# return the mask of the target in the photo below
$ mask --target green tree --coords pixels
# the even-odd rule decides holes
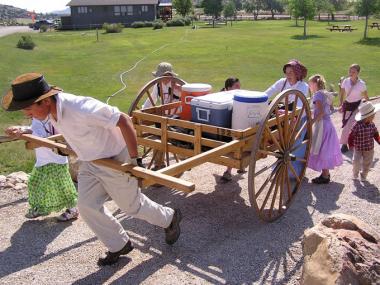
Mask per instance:
[[[208,15],[212,16],[213,20],[213,27],[215,27],[215,19],[217,19],[220,15],[223,9],[223,7],[222,0],[203,0],[202,5],[205,14]]]
[[[271,11],[272,19],[274,19],[275,12],[280,12],[281,14],[284,10],[284,5],[282,1],[278,0],[265,0],[263,1],[264,7],[264,9],[269,10]]]
[[[263,0],[245,0],[243,3],[243,9],[248,13],[253,13],[255,21],[256,19],[257,21],[258,15],[260,10],[264,8],[264,5]]]
[[[369,16],[376,14],[380,9],[380,0],[359,0],[355,3],[355,7],[357,12],[359,16],[364,16],[366,20],[365,22],[364,39],[366,39],[368,34],[368,20]]]
[[[307,24],[307,20],[313,19],[314,15],[315,17],[316,9],[314,0],[289,0],[289,6],[291,13],[296,19],[301,18],[305,19],[304,20],[304,31],[303,36],[306,37]]]
[[[189,14],[192,10],[193,9],[193,5],[191,0],[173,0],[173,6],[176,10],[178,14],[179,14],[183,17],[184,17]]]
[[[224,7],[223,12],[224,17],[225,17],[227,21],[229,17],[231,21],[231,27],[232,25],[232,19],[236,14],[236,7],[234,2],[230,0],[231,1],[228,1]]]
[[[353,1],[343,0],[329,0],[333,8],[331,11],[332,20],[334,21],[335,19],[334,11],[341,11],[347,8],[348,3]]]
[[[334,8],[332,4],[329,0],[314,0],[316,9],[316,11],[318,14],[318,18],[319,22],[321,20],[320,15],[321,13],[326,12],[330,14],[333,10]]]

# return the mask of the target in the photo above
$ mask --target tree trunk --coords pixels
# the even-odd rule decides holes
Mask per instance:
[[[366,15],[365,27],[364,32],[364,39],[368,38],[367,37],[368,25],[368,15]]]
[[[331,15],[332,21],[335,21],[335,16],[333,12]]]
[[[273,9],[271,9],[272,19],[273,20],[274,20],[274,16],[275,14]]]
[[[318,21],[321,21],[321,15],[322,14],[318,13]]]
[[[307,20],[305,16],[304,18],[304,34],[303,35],[305,39],[306,37],[306,26]]]
[[[298,17],[295,18],[296,22],[296,26],[298,27]]]
[[[213,28],[215,28],[215,18],[213,16]]]

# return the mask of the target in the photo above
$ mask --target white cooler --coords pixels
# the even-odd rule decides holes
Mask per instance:
[[[242,90],[234,90],[233,102],[232,123],[232,129],[240,129],[242,130],[247,128],[252,127],[259,123],[266,116],[268,109],[268,98],[267,94],[263,92]]]

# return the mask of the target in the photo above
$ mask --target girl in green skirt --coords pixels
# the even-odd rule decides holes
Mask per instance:
[[[35,148],[36,158],[36,163],[28,181],[28,191],[30,208],[25,216],[30,219],[48,215],[53,212],[57,212],[65,210],[61,215],[57,217],[58,221],[68,221],[78,218],[78,211],[76,207],[77,201],[77,192],[70,176],[67,157],[56,154],[50,149],[45,147]],[[55,134],[55,130],[48,120],[42,121],[33,118],[31,127],[10,127],[5,131],[9,134],[16,134],[29,133],[41,137],[47,137]]]

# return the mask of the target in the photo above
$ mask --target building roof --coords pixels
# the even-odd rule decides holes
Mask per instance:
[[[72,0],[66,5],[69,6],[99,6],[120,5],[152,5],[152,4],[156,5],[158,4],[158,0]]]

